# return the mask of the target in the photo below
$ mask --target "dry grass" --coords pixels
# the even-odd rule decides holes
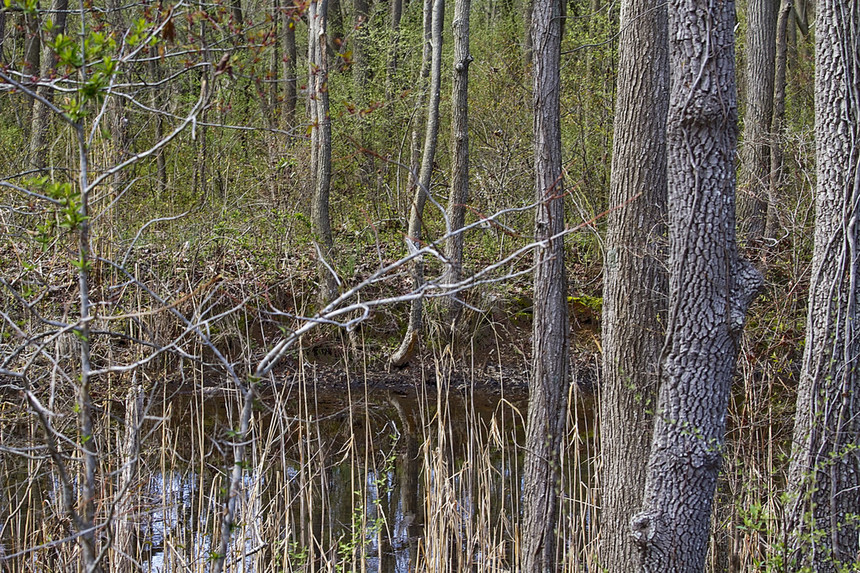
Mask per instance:
[[[262,393],[254,410],[244,480],[227,571],[509,571],[517,568],[524,402],[507,400],[502,379],[496,396],[475,392],[472,374],[453,382],[451,352],[436,354],[426,373],[435,386],[419,381],[410,392],[381,390],[365,372],[351,372],[356,380],[334,397],[314,366],[300,357],[292,382]],[[201,368],[180,363],[178,384],[142,379],[123,392],[115,387],[96,400],[99,495],[95,523],[105,566],[109,571],[208,571],[217,538],[240,403],[237,393],[212,389]],[[5,567],[11,571],[75,570],[78,556],[57,490],[56,468],[35,450],[27,457],[7,449],[2,455],[2,537]],[[581,570],[593,541],[592,428],[582,427],[593,422],[575,414],[582,407],[575,398],[569,415],[570,431],[564,462],[564,510],[558,529],[568,542],[563,544],[566,570]],[[31,416],[21,416],[12,395],[4,400],[3,444],[39,448],[43,438]],[[56,427],[74,436],[72,403],[56,403]],[[68,468],[77,468],[78,442],[62,445]],[[139,423],[133,423],[135,398],[142,404]]]

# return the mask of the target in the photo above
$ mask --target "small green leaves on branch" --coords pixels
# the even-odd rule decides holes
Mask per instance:
[[[146,41],[151,47],[157,44],[159,40],[158,36],[152,34],[151,25],[145,18],[139,18],[134,21],[125,40],[126,44],[131,47],[138,46],[142,41]]]
[[[6,10],[13,11],[19,11],[29,15],[37,14],[38,6],[38,0],[4,0],[3,4]]]
[[[59,207],[58,212],[59,218],[58,225],[62,228],[72,231],[77,230],[82,222],[88,218],[81,213],[81,194],[68,182],[58,182],[48,181],[47,175],[33,179],[30,183],[32,187],[41,188],[45,195],[56,201]],[[51,230],[49,226],[41,225],[39,231],[44,232]]]
[[[79,46],[75,39],[63,33],[59,33],[53,42],[48,40],[48,46],[56,53],[58,63],[62,66],[73,69],[80,68],[83,64],[83,59],[80,52]]]

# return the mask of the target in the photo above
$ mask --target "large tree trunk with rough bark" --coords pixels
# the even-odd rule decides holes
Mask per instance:
[[[452,101],[452,148],[451,189],[447,210],[449,226],[445,249],[448,266],[444,281],[451,284],[460,280],[462,273],[464,234],[458,231],[463,227],[465,219],[465,206],[469,193],[469,148],[468,125],[468,71],[472,58],[469,49],[470,0],[456,0],[452,25],[454,50]],[[460,306],[455,297],[450,297],[448,307],[451,321],[456,319]]]
[[[737,125],[734,55],[734,2],[715,3],[704,0],[671,0],[668,5],[671,79],[667,125],[667,149],[670,252],[669,301],[660,385],[642,509],[630,523],[640,554],[642,572],[702,573],[705,563],[713,502],[725,436],[728,397],[747,308],[761,283],[761,277],[750,264],[738,258],[735,240],[735,156]]]
[[[769,197],[770,185],[770,129],[773,112],[776,23],[776,5],[778,0],[747,0],[746,54],[746,107],[741,155],[741,163],[738,210],[743,238],[755,245],[766,235],[768,211],[774,209],[773,198]]]
[[[816,28],[815,126],[817,166],[816,224],[805,353],[798,395],[788,489],[791,502],[787,512],[788,548],[787,571],[856,571],[860,565],[860,447],[860,374],[856,365],[860,354],[860,318],[857,307],[860,294],[860,133],[860,3],[824,0],[818,3]]]
[[[666,118],[668,107],[668,55],[666,6],[661,0],[626,0],[621,7],[621,27],[612,167],[604,269],[603,332],[603,378],[600,389],[600,421],[601,463],[600,565],[611,571],[634,571],[639,562],[630,534],[630,521],[635,511],[641,506],[658,384],[658,363],[664,335],[667,283],[665,264],[667,208],[666,164]]]
[[[418,180],[414,190],[410,213],[407,242],[411,243],[411,249],[419,250],[422,246],[422,224],[424,208],[430,190],[431,178],[437,143],[439,126],[439,108],[441,93],[441,75],[442,29],[444,22],[444,0],[432,0],[430,89],[421,165]],[[411,302],[409,323],[401,345],[390,359],[392,365],[401,366],[410,360],[416,349],[423,322],[423,299],[417,298]],[[412,261],[412,283],[413,291],[417,291],[424,286],[424,271],[421,256]]]
[[[526,430],[526,455],[524,465],[523,520],[521,529],[522,569],[523,573],[542,573],[556,570],[556,556],[560,476],[560,447],[565,430],[568,375],[568,317],[564,260],[564,190],[561,157],[560,116],[560,80],[561,0],[535,0],[531,29],[533,51],[533,83],[535,190],[538,204],[535,216],[535,240],[540,242],[535,254],[532,370]]]
[[[331,260],[333,244],[331,228],[329,199],[331,178],[331,120],[329,114],[328,68],[326,53],[326,37],[328,0],[313,0],[308,7],[309,37],[309,49],[308,53],[309,71],[308,82],[310,102],[309,106],[311,130],[311,169],[313,185],[312,222],[319,249],[319,259],[317,263],[320,291],[320,302],[324,304],[336,298],[338,287]]]

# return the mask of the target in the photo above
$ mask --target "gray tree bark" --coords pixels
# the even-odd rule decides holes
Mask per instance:
[[[369,11],[368,0],[353,0],[353,24],[354,28],[353,49],[353,72],[356,89],[361,93],[365,87],[369,78],[369,71],[367,58],[368,24],[367,20]]]
[[[468,125],[468,71],[472,58],[469,49],[470,0],[456,0],[452,25],[454,50],[452,101],[452,160],[451,191],[447,208],[447,216],[450,226],[449,235],[446,241],[445,250],[448,266],[443,282],[452,283],[461,279],[462,267],[464,237],[464,233],[450,234],[462,229],[465,219],[465,204],[468,200],[469,192],[469,148]],[[456,319],[460,307],[455,298],[451,297],[448,304],[451,321]]]
[[[258,104],[268,130],[263,136],[266,144],[268,164],[265,172],[265,178],[272,204],[277,203],[279,196],[279,178],[277,174],[278,164],[278,155],[277,157],[278,143],[276,133],[278,126],[275,111],[272,105],[269,97],[270,93],[266,88],[259,76],[255,76],[254,79]]]
[[[270,81],[267,90],[268,94],[268,106],[276,113],[280,111],[278,104],[279,100],[281,78],[279,77],[281,70],[282,57],[281,53],[282,47],[282,36],[280,32],[281,18],[281,0],[271,0],[271,16],[272,20],[269,24],[271,27],[271,56],[269,70]]]
[[[735,240],[735,155],[737,127],[734,55],[734,3],[730,0],[718,4],[703,0],[673,0],[669,2],[670,87],[667,144],[670,255],[669,304],[659,392],[642,509],[632,520],[633,535],[640,552],[642,572],[702,573],[705,563],[712,506],[723,448],[729,391],[746,312],[762,278],[750,264],[738,258]]]
[[[40,26],[40,21],[36,13],[27,13],[24,17],[25,25],[26,29],[25,34],[25,50],[23,66],[23,74],[33,76],[38,74],[40,70],[40,47],[41,43]]]
[[[4,49],[6,27],[6,10],[0,10],[0,64],[5,64]]]
[[[523,43],[522,50],[524,62],[527,67],[533,64],[533,55],[534,47],[532,33],[532,22],[535,6],[534,0],[524,0],[523,9],[523,19],[525,30],[523,37]]]
[[[320,259],[317,264],[320,287],[320,302],[324,304],[334,299],[338,290],[337,282],[330,268],[333,243],[331,228],[329,199],[331,178],[331,120],[329,114],[328,67],[326,52],[326,37],[328,0],[313,0],[308,7],[309,37],[309,49],[308,53],[309,71],[308,82],[310,103],[309,107],[311,130],[311,170],[313,182],[312,224],[320,252]]]
[[[367,88],[370,77],[370,69],[368,61],[368,49],[370,41],[368,19],[369,11],[368,0],[353,0],[352,68],[354,85],[353,92],[353,102],[358,109],[366,109],[368,104]],[[364,190],[372,187],[373,175],[376,170],[374,166],[374,155],[370,153],[360,153],[358,157],[359,167],[359,179]],[[360,113],[356,118],[357,122],[355,135],[360,151],[364,151],[370,145],[368,141],[368,129],[371,122]]]
[[[391,38],[388,55],[386,78],[386,101],[391,101],[395,96],[394,92],[397,87],[396,77],[398,66],[398,61],[400,37],[400,25],[403,5],[402,0],[391,0]]]
[[[121,457],[122,466],[119,473],[118,490],[125,493],[117,500],[115,508],[114,543],[114,558],[111,564],[112,571],[119,573],[129,573],[137,569],[127,556],[139,554],[135,549],[138,543],[139,526],[136,507],[137,499],[134,495],[134,486],[138,479],[138,466],[140,450],[141,427],[145,413],[144,406],[144,392],[141,385],[135,383],[128,389],[125,400],[125,416],[123,421],[125,428],[122,442]]]
[[[157,195],[160,199],[162,193],[167,190],[168,182],[167,169],[164,148],[156,152],[156,189]],[[152,46],[149,51],[150,57],[149,68],[150,80],[155,84],[160,82],[162,76],[159,63],[157,56],[158,53],[157,46]],[[150,103],[153,109],[158,109],[166,99],[162,93],[164,88],[158,87],[152,87]],[[162,113],[155,113],[155,142],[160,141],[164,134],[164,117]]]
[[[242,7],[241,0],[231,0],[231,11],[234,23],[234,24],[241,34],[244,25],[243,16],[243,11]]]
[[[422,248],[422,223],[424,208],[430,190],[431,178],[437,143],[439,126],[439,108],[441,93],[441,72],[442,30],[444,22],[444,0],[432,0],[431,49],[430,84],[425,135],[420,171],[411,207],[407,240],[415,250]],[[394,367],[402,365],[410,360],[416,348],[423,322],[423,299],[417,298],[411,302],[409,323],[401,345],[389,360]],[[420,290],[424,284],[423,260],[419,257],[413,260],[412,269],[412,291]]]
[[[108,105],[107,119],[111,137],[109,142],[110,150],[109,160],[111,165],[117,165],[126,159],[131,142],[129,140],[129,115],[126,110],[125,99],[117,96],[111,96]],[[122,38],[127,28],[126,23],[126,16],[124,8],[119,0],[108,0],[109,21],[111,25],[112,31],[117,39]],[[126,170],[118,170],[109,181],[109,196],[108,201],[112,201],[121,195],[125,189],[127,178]],[[113,209],[112,219],[116,220],[117,208]]]
[[[776,200],[783,194],[784,182],[784,155],[783,142],[786,128],[785,111],[787,56],[787,31],[792,12],[793,0],[782,0],[777,17],[774,80],[773,110],[770,134],[770,187],[769,196],[772,202],[768,211],[768,218],[765,233],[767,237],[778,237],[780,230],[780,225]]]
[[[816,223],[805,352],[798,395],[788,489],[792,502],[786,514],[788,538],[787,571],[856,571],[860,566],[859,521],[860,508],[860,375],[856,366],[860,353],[858,298],[860,294],[860,227],[860,88],[860,4],[853,2],[822,0],[818,3],[816,25],[815,125],[817,170]]]
[[[294,128],[297,100],[297,52],[295,32],[296,21],[295,16],[295,5],[291,2],[287,2],[282,13],[282,28],[284,56],[283,68],[284,88],[284,102],[282,126],[286,129]]]
[[[773,111],[776,35],[776,9],[778,0],[747,0],[746,54],[746,107],[741,155],[740,189],[738,205],[738,213],[743,238],[752,243],[757,243],[765,236],[767,229],[768,210],[775,208],[775,198],[769,196],[770,186],[770,130]]]
[[[524,463],[522,545],[522,572],[527,573],[542,573],[556,570],[560,448],[565,429],[568,375],[568,318],[564,256],[564,190],[561,156],[560,111],[561,0],[535,0],[531,28],[533,51],[533,85],[535,190],[538,206],[535,215],[535,240],[542,242],[535,255],[532,370],[526,430],[526,455]]]
[[[668,109],[668,57],[666,4],[660,0],[627,0],[621,4],[621,25],[612,164],[604,271],[603,320],[603,377],[599,395],[600,417],[601,468],[600,565],[610,571],[635,571],[639,559],[630,534],[630,520],[642,501],[658,384],[658,365],[663,341],[668,288],[665,258],[667,210],[666,156],[666,117]]]
[[[30,155],[30,168],[40,170],[45,168],[47,164],[47,152],[46,143],[51,115],[47,104],[38,99],[34,99],[31,126],[29,151]],[[52,5],[53,25],[51,32],[50,43],[54,42],[59,34],[64,33],[69,0],[55,0]],[[42,48],[40,76],[42,80],[49,80],[54,74],[57,64],[57,54],[46,42]],[[39,86],[36,90],[37,94],[49,102],[53,101],[53,90],[47,87]]]

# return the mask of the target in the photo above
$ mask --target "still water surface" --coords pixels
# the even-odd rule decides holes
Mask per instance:
[[[256,402],[239,510],[227,571],[237,572],[302,571],[349,571],[384,572],[494,570],[511,568],[516,553],[522,484],[524,397],[508,397],[499,387],[478,391],[466,384],[450,388],[421,385],[313,385],[287,385],[266,393]],[[176,571],[208,571],[224,505],[225,477],[231,466],[231,444],[239,410],[234,393],[163,389],[149,394],[136,479],[128,494],[133,502],[119,520],[134,532],[133,551],[138,570],[164,573]],[[563,461],[564,506],[558,531],[569,540],[561,547],[584,548],[592,527],[590,440],[581,419],[588,416],[587,408],[572,407],[569,416],[569,438]],[[100,447],[118,443],[123,431],[123,414],[113,412]],[[59,489],[55,479],[46,484],[48,504],[57,502]],[[116,451],[104,457],[121,468]]]
[[[256,571],[280,560],[291,570],[304,563],[311,569],[349,568],[359,560],[368,571],[405,572],[414,570],[419,551],[426,557],[434,544],[479,545],[478,535],[495,542],[496,556],[475,546],[468,560],[508,559],[511,517],[519,512],[523,399],[509,400],[498,391],[478,392],[462,387],[437,394],[437,388],[422,386],[392,390],[359,388],[328,390],[290,388],[263,396],[255,414],[255,438],[251,452],[252,463],[245,475],[241,525],[235,533],[233,571]],[[163,572],[204,565],[212,551],[213,523],[223,504],[219,475],[228,466],[224,436],[235,421],[236,409],[229,396],[213,395],[203,398],[192,392],[175,393],[152,409],[151,418],[162,420],[159,428],[174,451],[165,461],[163,452],[149,451],[145,465],[152,469],[139,497],[149,507],[138,515],[139,540],[148,571]],[[427,534],[459,538],[428,541]],[[474,530],[482,526],[496,530],[480,533]]]

